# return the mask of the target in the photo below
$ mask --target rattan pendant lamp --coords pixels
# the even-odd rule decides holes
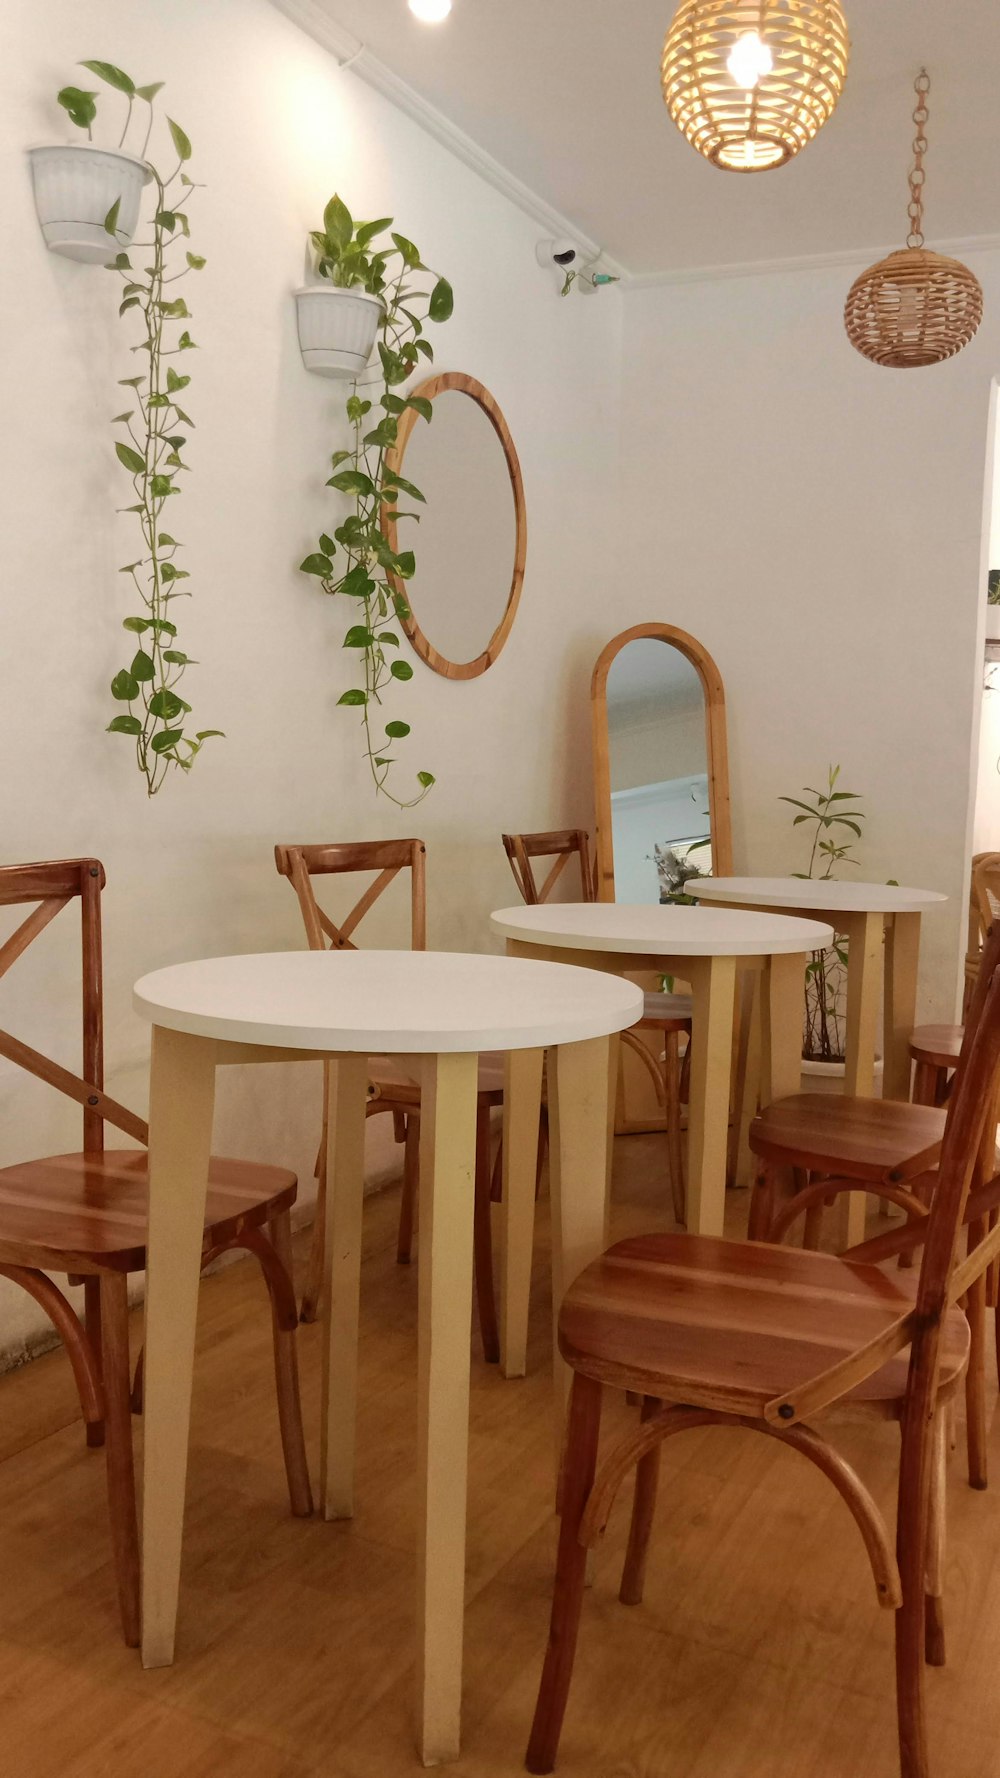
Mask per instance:
[[[744,173],[763,171],[783,165],[810,142],[833,113],[845,83],[849,51],[848,31],[840,0],[682,0],[665,40],[661,70],[663,93],[670,115],[689,143],[717,168]]]
[[[906,246],[866,270],[852,285],[845,307],[845,326],[850,341],[862,355],[878,365],[895,368],[917,368],[941,362],[957,353],[974,337],[983,315],[983,293],[977,278],[963,263],[925,248],[922,229],[928,111],[929,77],[923,69],[916,81],[914,165],[910,172],[909,231]]]

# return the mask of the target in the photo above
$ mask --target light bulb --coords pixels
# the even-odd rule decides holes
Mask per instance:
[[[770,49],[757,32],[753,31],[742,34],[735,43],[727,59],[727,69],[738,85],[749,91],[754,89],[761,77],[771,72],[773,68],[773,57]]]
[[[426,23],[437,23],[443,21],[451,11],[452,5],[452,0],[408,0],[409,8],[418,19]]]

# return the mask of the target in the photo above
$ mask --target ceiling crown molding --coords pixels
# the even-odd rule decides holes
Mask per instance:
[[[548,237],[569,237],[612,274],[624,280],[629,276],[625,269],[601,251],[600,245],[582,232],[575,223],[544,200],[467,135],[332,18],[320,0],[270,0],[277,9],[332,54],[342,68],[349,68],[484,180],[540,225]]]
[[[629,289],[636,290],[704,282],[713,282],[757,276],[806,272],[838,267],[860,268],[883,257],[894,249],[883,246],[831,250],[824,253],[640,273],[634,273],[625,281]],[[933,241],[934,250],[957,258],[1000,249],[1000,235],[987,235]]]

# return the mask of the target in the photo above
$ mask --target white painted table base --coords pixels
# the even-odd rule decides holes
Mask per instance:
[[[691,1076],[688,1115],[688,1226],[694,1233],[723,1234],[737,964],[760,971],[762,983],[762,1077],[764,1098],[780,1097],[797,1090],[800,1070],[802,977],[808,952],[817,942],[813,922],[723,910],[660,906],[637,907],[620,904],[549,904],[500,910],[491,915],[492,927],[506,938],[510,956],[574,964],[617,975],[624,970],[653,970],[678,976],[690,984],[693,998]],[[507,1375],[523,1375],[525,1309],[531,1260],[530,1241],[519,1224],[516,1238],[505,1241],[502,1258],[502,1299],[508,1304],[509,1318],[501,1327],[501,1362]],[[505,1214],[509,1233],[512,1210],[508,1199]]]
[[[844,1093],[859,1097],[873,1096],[880,996],[883,1004],[883,1098],[909,1100],[911,1067],[908,1045],[915,1025],[921,919],[923,911],[948,899],[943,894],[904,886],[818,879],[729,877],[690,882],[686,887],[705,905],[764,910],[823,922],[848,940]],[[866,1200],[863,1193],[847,1194],[844,1236],[847,1246],[864,1239]]]
[[[417,1746],[425,1765],[455,1759],[460,1745],[476,1106],[478,1052],[506,1048],[509,1080],[506,1226],[515,1235],[533,1216],[537,1098],[543,1048],[548,1048],[557,1119],[553,1140],[554,1262],[556,1297],[604,1245],[609,1050],[614,1036],[641,1011],[641,993],[626,983],[596,993],[592,975],[492,958],[419,953],[304,953],[214,960],[161,971],[136,984],[135,1006],[154,1022],[150,1109],[150,1198],[145,1347],[146,1386],[143,1515],[143,1665],[154,1668],[173,1661],[185,1490],[196,1311],[217,1065],[321,1058],[329,1062],[321,1470],[321,1502],[325,1519],[349,1517],[353,1511],[364,1136],[369,1054],[400,1055],[421,1083],[419,1311],[418,1315]]]

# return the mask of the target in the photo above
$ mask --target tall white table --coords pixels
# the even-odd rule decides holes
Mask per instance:
[[[134,1004],[153,1023],[149,1161],[150,1191],[145,1351],[145,1453],[143,1498],[142,1663],[155,1668],[173,1660],[185,1490],[196,1309],[217,1065],[322,1058],[329,1068],[321,1499],[327,1520],[352,1516],[365,1111],[369,1055],[399,1056],[421,1084],[419,1334],[417,1749],[426,1765],[458,1757],[460,1739],[477,1069],[480,1050],[508,1051],[505,1217],[513,1228],[529,1221],[533,1204],[537,1098],[531,1091],[548,1047],[553,1111],[554,1294],[558,1298],[603,1246],[610,1038],[641,1014],[642,993],[633,985],[587,972],[497,957],[405,952],[301,952],[219,958],[160,970],[136,983]]]
[[[948,899],[943,894],[904,886],[818,879],[732,877],[692,880],[684,888],[700,901],[732,908],[760,909],[817,920],[848,939],[845,1093],[868,1097],[874,1091],[874,1071],[881,978],[884,972],[883,1097],[908,1100],[910,1087],[909,1042],[915,1023],[921,917],[924,912]],[[822,948],[828,940],[817,940],[814,948]]]
[[[761,975],[763,1020],[762,1094],[766,1100],[797,1091],[801,1064],[802,982],[807,955],[819,943],[832,942],[832,930],[820,941],[813,921],[752,912],[670,905],[637,906],[607,903],[548,904],[499,910],[490,917],[493,928],[505,937],[511,957],[561,960],[603,971],[654,970],[679,976],[690,984],[693,996],[691,1081],[688,1115],[688,1225],[694,1232],[721,1236],[723,1229],[737,967],[758,969]],[[513,1287],[508,1279],[504,1287],[521,1301],[525,1286]]]

